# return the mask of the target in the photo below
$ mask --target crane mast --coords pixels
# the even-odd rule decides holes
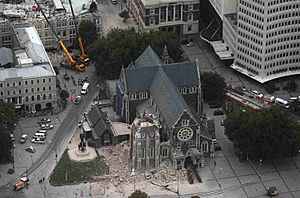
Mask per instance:
[[[67,57],[68,60],[66,65],[71,68],[74,69],[76,69],[80,71],[84,71],[85,67],[84,64],[82,64],[75,62],[73,58],[65,46],[63,42],[59,37],[55,30],[48,19],[37,0],[34,0],[38,7],[38,8],[41,12],[47,23],[50,27],[53,33],[58,41],[59,45],[60,45],[64,52]]]

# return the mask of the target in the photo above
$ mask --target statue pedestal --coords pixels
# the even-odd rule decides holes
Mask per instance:
[[[80,162],[84,162],[92,160],[96,158],[97,156],[95,149],[90,147],[86,147],[86,150],[82,152],[81,150],[78,150],[78,148],[75,148],[68,150],[68,154],[69,156],[72,161]]]

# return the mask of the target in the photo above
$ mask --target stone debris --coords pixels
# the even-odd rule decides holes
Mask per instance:
[[[129,152],[130,148],[127,142],[123,142],[117,145],[101,147],[98,151],[100,155],[104,157],[106,162],[109,167],[109,174],[101,176],[95,176],[94,179],[102,183],[106,183],[107,186],[111,184],[113,186],[119,188],[120,192],[124,192],[123,185],[131,184],[135,182],[135,183],[139,183],[146,180],[144,172],[137,172],[133,176],[130,169],[129,156]],[[177,170],[168,163],[162,163],[159,170],[153,170],[146,173],[151,177],[147,180],[150,182],[153,180],[161,180],[168,183],[169,182],[177,181],[178,179],[181,181],[185,181],[187,177],[186,176],[186,171]]]

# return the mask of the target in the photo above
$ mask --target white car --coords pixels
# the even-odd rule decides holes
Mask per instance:
[[[263,94],[262,94],[258,91],[257,90],[253,90],[252,93],[254,95],[260,98],[264,97],[263,96]]]
[[[32,141],[32,143],[41,144],[45,144],[45,138],[33,138]]]
[[[38,121],[39,124],[49,123],[52,121],[48,118],[43,118]]]
[[[51,124],[41,124],[41,129],[44,130],[49,130],[53,129],[54,126]]]
[[[19,142],[21,143],[25,143],[28,137],[28,135],[27,134],[23,134],[20,139]]]

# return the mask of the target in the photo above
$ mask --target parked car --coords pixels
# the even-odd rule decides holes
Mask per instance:
[[[245,86],[241,86],[242,91],[246,92],[247,90]]]
[[[117,0],[111,0],[111,3],[115,5],[116,3],[117,5]]]
[[[79,104],[81,101],[81,96],[76,96],[74,103],[75,104]]]
[[[254,95],[259,98],[263,98],[263,94],[262,94],[258,91],[257,90],[253,90],[252,93]]]
[[[21,143],[25,143],[28,137],[28,135],[27,134],[23,134],[20,139],[19,142]]]
[[[10,133],[11,142],[12,141],[14,141],[14,137],[13,133]]]
[[[34,138],[32,139],[32,143],[41,144],[45,144],[45,138],[41,138],[43,137],[39,138]]]
[[[55,127],[51,124],[41,124],[41,129],[44,130],[50,130],[54,128]]]
[[[268,187],[267,190],[267,195],[270,196],[277,196],[278,194],[277,188],[274,186],[270,187]]]
[[[195,46],[195,43],[192,41],[189,42],[185,45],[188,47]]]
[[[25,148],[25,151],[32,153],[35,153],[36,151],[34,147],[32,146]]]
[[[48,118],[43,118],[38,121],[39,124],[49,123],[52,121]]]

